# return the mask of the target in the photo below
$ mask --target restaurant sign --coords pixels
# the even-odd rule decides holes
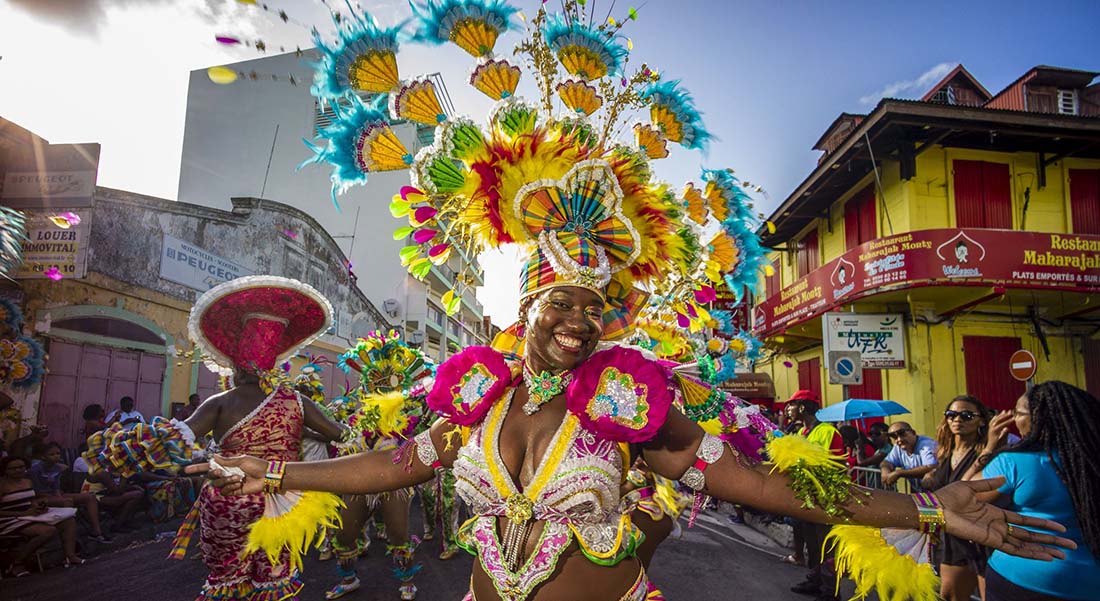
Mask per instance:
[[[918,231],[877,239],[851,249],[758,305],[753,312],[753,333],[759,336],[767,336],[793,324],[821,315],[832,308],[863,297],[895,289],[927,284],[974,286],[1036,287],[1083,292],[1100,292],[1100,236],[975,229],[936,229]]]

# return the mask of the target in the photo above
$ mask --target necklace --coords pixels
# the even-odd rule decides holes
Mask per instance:
[[[528,392],[528,399],[522,408],[526,415],[532,415],[553,398],[564,391],[573,379],[573,373],[566,371],[556,374],[544,371],[535,374],[525,362],[523,376]]]

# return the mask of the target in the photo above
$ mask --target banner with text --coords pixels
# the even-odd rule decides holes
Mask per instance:
[[[71,278],[77,279],[85,277],[91,218],[90,214],[82,214],[80,224],[64,229],[59,227],[44,213],[26,212],[26,221],[28,241],[23,244],[23,264],[12,277],[16,279],[29,279],[48,278],[52,279]]]
[[[252,271],[238,264],[211,253],[199,247],[166,234],[163,243],[160,268],[160,278],[181,284],[200,291],[205,291],[223,282],[235,279],[242,276],[253,275]]]
[[[848,251],[757,305],[753,312],[753,332],[759,336],[769,335],[789,325],[815,317],[832,308],[872,294],[922,284],[1023,287],[1040,287],[1083,292],[1100,292],[1100,236],[975,229],[936,229],[911,232],[870,241]]]

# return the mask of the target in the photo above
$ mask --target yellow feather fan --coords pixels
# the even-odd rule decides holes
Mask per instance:
[[[563,103],[573,111],[590,115],[600,108],[603,103],[603,99],[598,93],[597,89],[582,80],[571,79],[564,81],[557,86],[556,90]]]
[[[667,141],[663,134],[651,125],[640,123],[636,123],[633,128],[635,136],[636,147],[650,159],[658,159],[667,157],[669,154],[667,147]]]
[[[939,580],[930,564],[917,562],[913,557],[899,553],[897,549],[885,540],[878,529],[863,526],[835,525],[826,538],[826,545],[835,549],[837,572],[846,575],[856,582],[855,598],[865,599],[873,590],[882,601],[935,601],[939,599]]]
[[[265,505],[264,516],[251,525],[244,556],[262,550],[273,565],[278,565],[281,560],[280,556],[285,548],[289,553],[289,563],[292,570],[302,570],[302,557],[313,546],[319,547],[325,539],[327,529],[339,529],[341,524],[339,513],[344,504],[336,494],[311,491],[287,491],[276,495],[265,495]]]
[[[681,195],[682,200],[685,209],[688,215],[692,220],[701,225],[705,223],[707,214],[706,201],[699,189],[695,187],[693,183],[689,182],[685,187]]]
[[[507,61],[502,59],[488,59],[480,63],[471,74],[470,84],[495,101],[508,98],[514,95],[521,73],[520,68],[512,65]]]

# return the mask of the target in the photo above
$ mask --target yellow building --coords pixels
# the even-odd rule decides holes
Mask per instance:
[[[755,369],[772,375],[780,401],[799,389],[818,390],[825,406],[849,398],[892,399],[913,412],[905,417],[920,433],[932,433],[951,397],[968,391],[995,409],[1009,409],[1027,385],[1010,374],[1010,357],[1021,348],[1037,358],[1036,382],[1055,378],[1100,393],[1100,148],[1100,84],[1089,85],[1098,73],[1036,66],[1000,93],[991,95],[961,65],[918,101],[884,99],[867,115],[841,114],[814,147],[825,152],[816,168],[770,216],[776,232],[760,231],[777,272],[767,279],[753,309],[753,329],[770,351]],[[862,351],[864,374],[861,384],[845,387],[828,381],[844,370],[829,367],[829,351]],[[854,318],[837,313],[875,314],[879,317]]]

